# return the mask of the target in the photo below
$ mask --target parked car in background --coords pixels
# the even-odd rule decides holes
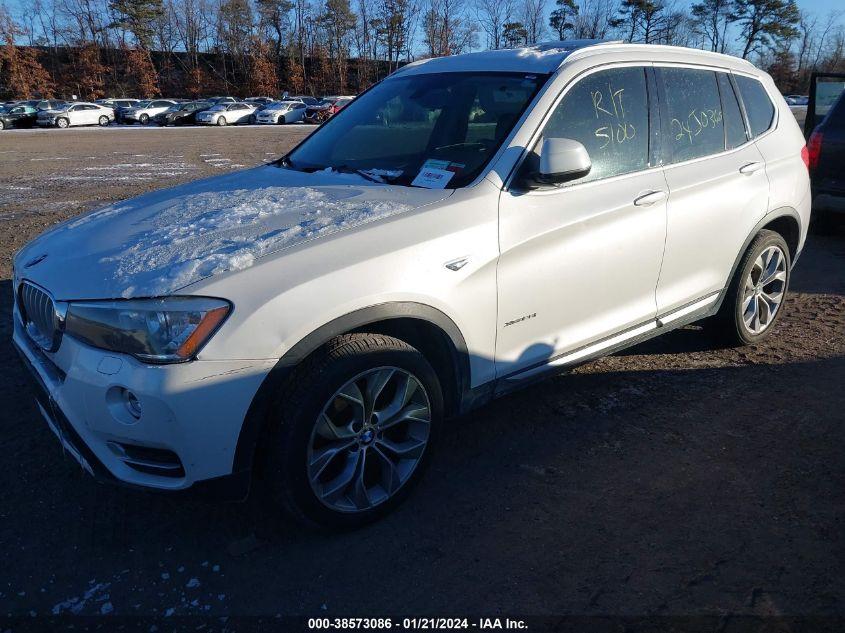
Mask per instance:
[[[58,109],[39,111],[36,123],[40,126],[52,126],[62,128],[73,126],[95,125],[108,126],[116,117],[113,109],[95,103],[83,102],[74,102]]]
[[[37,110],[60,109],[69,103],[65,100],[47,99],[36,99],[34,100],[28,100],[12,102],[16,105],[25,105],[33,107]]]
[[[286,100],[268,104],[254,114],[255,122],[261,124],[284,124],[298,122],[302,121],[306,110],[306,106],[302,101]]]
[[[98,99],[93,102],[114,109],[116,114],[117,114],[118,109],[136,107],[141,101],[138,99],[116,98],[110,98],[106,99]]]
[[[800,95],[787,95],[784,97],[788,105],[793,106],[805,106],[808,104],[809,98],[808,96]]]
[[[38,110],[32,106],[28,105],[12,105],[10,106],[4,106],[0,107],[0,130],[11,128],[32,128],[36,123],[38,114]]]
[[[220,103],[212,107],[196,114],[196,124],[222,126],[238,124],[248,124],[255,110],[254,106],[243,102],[238,102],[234,103]]]
[[[70,454],[100,479],[166,491],[216,484],[243,499],[254,471],[267,510],[281,509],[305,522],[349,529],[374,520],[402,501],[421,477],[447,421],[526,384],[708,317],[714,332],[734,345],[759,343],[777,331],[793,265],[804,247],[811,210],[804,137],[770,76],[743,59],[678,47],[615,43],[587,44],[582,40],[421,60],[404,66],[380,82],[273,164],[197,181],[120,202],[49,230],[15,254],[12,283],[14,343],[34,377],[40,412]],[[490,442],[486,449],[508,457],[511,447]]]
[[[250,97],[243,100],[243,101],[254,105],[258,107],[271,103],[275,100],[270,97]]]
[[[356,97],[348,96],[337,96],[326,98],[318,104],[308,107],[305,114],[304,119],[305,123],[318,124],[322,123],[338,112],[352,101]]]
[[[239,102],[236,98],[228,96],[213,96],[215,97],[210,97],[202,100],[215,104],[234,103]]]
[[[304,103],[308,106],[317,105],[321,100],[313,96],[305,95],[285,95],[282,100],[289,101],[300,101]]]
[[[132,123],[137,122],[143,125],[148,124],[153,117],[167,110],[178,103],[174,100],[169,100],[160,99],[141,102],[132,107],[121,109],[121,121],[127,123]]]
[[[811,94],[808,106],[805,133],[809,135],[807,144],[813,196],[813,208],[816,229],[823,233],[830,231],[845,218],[845,73],[814,73],[810,79]]]
[[[214,106],[210,102],[202,101],[191,101],[177,104],[158,114],[154,117],[154,121],[160,126],[196,124],[196,115],[201,112],[206,110]]]

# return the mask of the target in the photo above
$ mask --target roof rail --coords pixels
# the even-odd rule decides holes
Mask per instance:
[[[535,44],[528,47],[540,50],[540,51],[553,50],[573,51],[592,46],[607,44],[619,44],[624,43],[623,40],[584,39],[574,39],[572,40],[564,40],[541,42]]]

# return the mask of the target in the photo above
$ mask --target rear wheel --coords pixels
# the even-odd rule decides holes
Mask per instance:
[[[225,117],[221,116],[219,116],[216,123],[219,126],[225,126],[227,125],[227,121]]]
[[[109,125],[110,122],[107,116],[100,116],[98,122],[101,127],[105,127]]]
[[[139,123],[143,125],[147,125],[148,124],[150,119],[148,114],[144,113],[139,116]]]
[[[61,128],[65,128],[69,127],[69,121],[67,118],[61,117],[56,120],[56,123],[57,127]]]
[[[754,239],[740,262],[721,308],[716,318],[717,332],[726,342],[743,345],[757,343],[770,335],[774,325],[780,317],[788,288],[791,264],[788,246],[781,235],[769,230],[762,230]]]
[[[431,446],[443,414],[441,389],[434,370],[419,351],[400,340],[382,335],[358,333],[336,337],[297,368],[279,399],[269,422],[263,473],[273,503],[303,522],[334,528],[353,528],[376,519],[401,502],[422,474],[431,452]]]
[[[4,130],[5,128],[5,124],[1,119],[0,121],[0,131]]]

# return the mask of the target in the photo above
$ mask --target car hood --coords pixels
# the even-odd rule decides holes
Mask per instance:
[[[167,295],[204,278],[249,267],[271,253],[425,206],[448,197],[452,191],[400,187],[374,183],[357,175],[325,171],[308,174],[271,166],[262,166],[142,195],[64,222],[27,244],[15,257],[15,279],[27,279],[48,289],[57,300],[124,298]]]

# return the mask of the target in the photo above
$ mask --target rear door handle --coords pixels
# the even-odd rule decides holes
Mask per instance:
[[[665,199],[667,196],[667,192],[660,190],[655,190],[642,194],[633,201],[634,206],[650,206]]]
[[[746,175],[750,175],[758,171],[763,168],[763,162],[751,162],[746,164],[739,168],[739,172]]]

